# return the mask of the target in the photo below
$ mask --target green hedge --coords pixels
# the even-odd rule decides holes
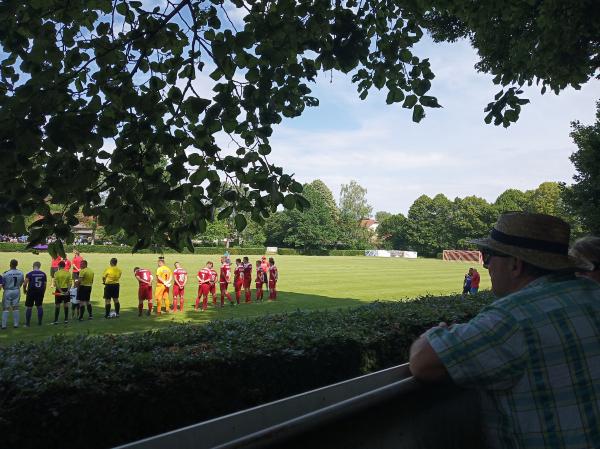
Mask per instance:
[[[364,256],[365,250],[304,250],[289,248],[278,248],[278,255],[307,255],[330,256]]]
[[[178,325],[159,331],[113,336],[53,337],[38,343],[19,343],[3,348],[0,360],[0,433],[4,447],[34,448],[41,447],[82,448],[103,448],[135,440],[387,367],[406,361],[410,343],[427,328],[441,321],[466,321],[490,301],[490,297],[484,293],[473,300],[461,301],[459,297],[426,297],[410,302],[378,302],[352,309],[314,312],[298,312],[250,319],[217,321],[202,325]],[[103,425],[90,425],[100,419]]]
[[[79,249],[83,254],[88,253],[99,253],[120,254],[131,253],[131,247],[127,246],[111,245],[65,245],[65,250],[68,254],[75,248]],[[240,248],[236,247],[227,249],[231,255],[260,255],[265,254],[266,249],[262,247],[255,248],[249,247]],[[0,252],[31,252],[32,250],[26,248],[27,244],[11,243],[0,243]],[[195,254],[223,254],[227,248],[221,247],[195,247]],[[172,253],[177,253],[174,249],[164,248],[162,252],[155,249],[146,249],[139,252],[143,254]],[[190,253],[187,249],[183,253]]]

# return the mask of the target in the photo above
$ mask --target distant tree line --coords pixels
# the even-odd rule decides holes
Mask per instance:
[[[487,236],[491,228],[501,213],[512,211],[523,211],[549,214],[559,216],[571,224],[575,235],[581,234],[583,230],[579,219],[568,210],[563,199],[563,187],[557,182],[544,182],[533,190],[523,191],[516,189],[508,189],[499,196],[494,203],[488,203],[485,199],[473,196],[451,200],[441,193],[432,198],[423,195],[416,199],[410,208],[407,215],[399,214],[389,216],[382,221],[377,230],[381,245],[386,248],[393,249],[413,250],[424,256],[434,257],[445,249],[470,249],[469,239]]]

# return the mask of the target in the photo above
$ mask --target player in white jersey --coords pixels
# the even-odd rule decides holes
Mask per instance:
[[[20,298],[20,289],[24,282],[24,276],[23,272],[17,269],[18,261],[13,258],[10,262],[10,269],[2,274],[1,280],[1,284],[4,289],[2,303],[3,308],[1,328],[6,330],[9,312],[12,310],[14,327],[18,329],[19,323],[19,310],[18,306]]]

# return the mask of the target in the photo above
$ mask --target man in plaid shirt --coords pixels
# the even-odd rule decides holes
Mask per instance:
[[[501,215],[489,238],[473,241],[484,253],[484,267],[489,270],[493,292],[499,298],[469,322],[450,326],[444,323],[425,332],[411,347],[410,368],[415,377],[424,381],[436,381],[449,377],[458,385],[479,390],[482,398],[482,412],[487,448],[600,448],[600,287],[592,281],[574,276],[575,270],[590,270],[588,262],[568,256],[569,226],[559,218],[540,214],[510,213]]]

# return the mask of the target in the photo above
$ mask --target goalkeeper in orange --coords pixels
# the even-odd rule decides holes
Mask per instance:
[[[156,272],[157,282],[155,291],[156,305],[156,314],[161,315],[162,304],[164,299],[165,308],[167,313],[171,313],[170,307],[169,294],[169,290],[172,284],[173,275],[171,269],[165,265],[164,257],[159,257],[158,262],[158,267]]]

